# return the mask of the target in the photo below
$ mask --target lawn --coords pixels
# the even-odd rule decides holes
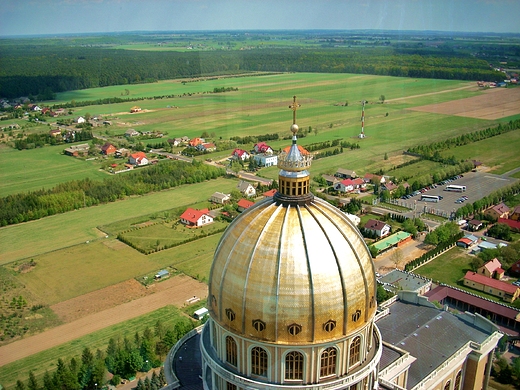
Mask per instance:
[[[3,385],[6,390],[14,390],[16,381],[21,380],[25,383],[27,382],[29,371],[33,371],[41,386],[43,376],[46,371],[53,372],[56,368],[57,359],[62,358],[67,364],[73,356],[79,360],[82,352],[87,346],[94,354],[97,349],[105,350],[108,344],[109,338],[117,338],[132,337],[137,332],[141,333],[147,328],[153,328],[159,319],[166,327],[173,327],[177,322],[182,320],[186,321],[185,315],[178,309],[172,306],[167,306],[149,314],[138,317],[104,329],[72,341],[55,347],[9,364],[0,367],[0,377]]]
[[[471,263],[473,256],[468,255],[464,249],[454,247],[430,262],[412,271],[434,281],[435,283],[440,282],[466,291],[494,301],[504,303],[500,298],[477,290],[472,289],[463,285],[462,280],[467,271],[472,271]]]
[[[428,263],[414,270],[413,272],[431,279],[435,282],[440,282],[459,288],[463,287],[462,283],[459,284],[467,271],[472,269],[471,264],[472,256],[466,254],[466,251],[458,247],[454,247]]]
[[[165,248],[170,248],[189,241],[194,241],[206,235],[212,235],[223,231],[229,224],[228,222],[216,221],[208,225],[198,228],[189,228],[176,221],[172,223],[159,223],[147,226],[137,230],[132,230],[121,235],[125,242],[129,242],[135,248],[146,253]]]

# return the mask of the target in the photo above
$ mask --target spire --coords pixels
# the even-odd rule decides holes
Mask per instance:
[[[312,156],[308,153],[302,153],[297,144],[297,135],[299,128],[296,122],[296,112],[301,106],[297,101],[295,96],[293,96],[293,102],[289,107],[293,112],[293,123],[290,129],[293,134],[292,139],[292,144],[289,149],[284,149],[278,157],[278,168],[280,168],[279,177],[279,190],[276,197],[284,203],[305,203],[312,200],[313,196],[310,192],[310,182],[308,169],[311,165]]]

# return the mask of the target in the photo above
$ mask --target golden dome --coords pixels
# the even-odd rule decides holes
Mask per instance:
[[[210,275],[209,288],[209,310],[213,320],[237,335],[273,343],[302,345],[337,340],[350,336],[372,322],[376,311],[376,286],[374,265],[369,251],[359,231],[341,211],[322,200],[314,197],[310,191],[309,173],[306,169],[311,166],[312,155],[299,153],[296,134],[298,130],[293,113],[293,139],[290,149],[281,153],[278,158],[279,176],[279,188],[274,197],[263,200],[243,213],[227,228],[216,249]],[[299,107],[294,96],[293,112]]]
[[[213,319],[236,334],[269,342],[287,344],[305,344],[343,338],[357,331],[374,319],[376,306],[375,302],[376,284],[372,259],[360,234],[344,214],[326,202],[316,198],[304,205],[288,205],[276,202],[276,197],[260,202],[239,216],[226,231],[217,248],[212,266],[209,285],[210,309]]]

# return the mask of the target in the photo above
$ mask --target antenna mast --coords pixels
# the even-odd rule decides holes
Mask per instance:
[[[361,125],[361,133],[359,134],[359,138],[365,138],[364,129],[364,119],[365,119],[364,115],[365,105],[366,101],[364,99],[362,102],[362,108]]]

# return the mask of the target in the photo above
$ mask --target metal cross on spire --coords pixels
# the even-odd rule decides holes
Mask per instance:
[[[289,108],[293,110],[293,124],[296,124],[296,112],[299,107],[301,107],[301,105],[300,104],[296,102],[296,96],[293,96],[293,102],[290,106],[289,104]]]

